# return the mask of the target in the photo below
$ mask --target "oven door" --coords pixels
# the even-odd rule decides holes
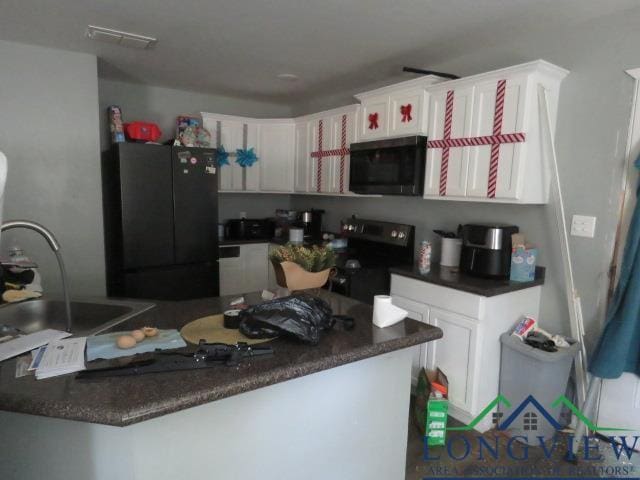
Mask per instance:
[[[380,267],[378,268],[363,268],[346,272],[340,272],[335,276],[331,278],[326,286],[328,290],[354,299],[366,304],[373,305],[373,300],[375,295],[389,295],[390,287],[390,275],[386,267]]]
[[[426,137],[419,136],[401,138],[371,142],[356,143],[351,145],[350,160],[350,180],[349,189],[355,193],[366,194],[383,194],[417,196],[423,193],[426,152]]]

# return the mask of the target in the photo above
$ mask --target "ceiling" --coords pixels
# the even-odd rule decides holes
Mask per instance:
[[[638,6],[638,0],[244,0],[191,0],[169,1],[147,0],[0,0],[0,39],[21,42],[95,54],[99,57],[100,76],[108,78],[290,104],[301,102],[310,96],[327,95],[381,82],[401,79],[401,67],[405,65],[426,68],[439,63],[447,56],[461,54],[494,42],[509,42],[524,35],[557,31]],[[156,37],[158,44],[150,50],[136,50],[92,41],[85,37],[85,29],[90,24]],[[282,73],[294,73],[300,78],[295,82],[279,80],[276,76]]]

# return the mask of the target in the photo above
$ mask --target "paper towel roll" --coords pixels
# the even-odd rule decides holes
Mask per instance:
[[[387,295],[374,295],[373,324],[381,328],[393,325],[403,320],[408,314],[408,312],[392,304],[391,297]]]
[[[460,261],[462,243],[462,239],[458,238],[442,238],[441,249],[441,258],[440,265],[450,267],[459,267]]]

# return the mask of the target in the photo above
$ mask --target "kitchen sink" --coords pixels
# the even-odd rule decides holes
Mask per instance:
[[[137,315],[154,307],[153,303],[128,300],[92,299],[90,300],[71,301],[72,331],[73,335],[93,335],[111,328]],[[3,333],[30,333],[49,328],[61,330],[66,330],[65,303],[61,300],[41,298],[0,306],[0,337]]]

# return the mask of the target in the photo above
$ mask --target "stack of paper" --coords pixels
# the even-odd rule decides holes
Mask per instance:
[[[48,344],[44,353],[37,367],[35,374],[37,379],[43,379],[75,372],[85,369],[85,355],[86,337],[80,337],[53,341]]]
[[[51,329],[47,329],[38,332],[18,337],[12,340],[7,341],[0,344],[0,361],[8,359],[29,351],[46,344],[52,341],[61,339],[69,336],[72,334],[65,332]]]

